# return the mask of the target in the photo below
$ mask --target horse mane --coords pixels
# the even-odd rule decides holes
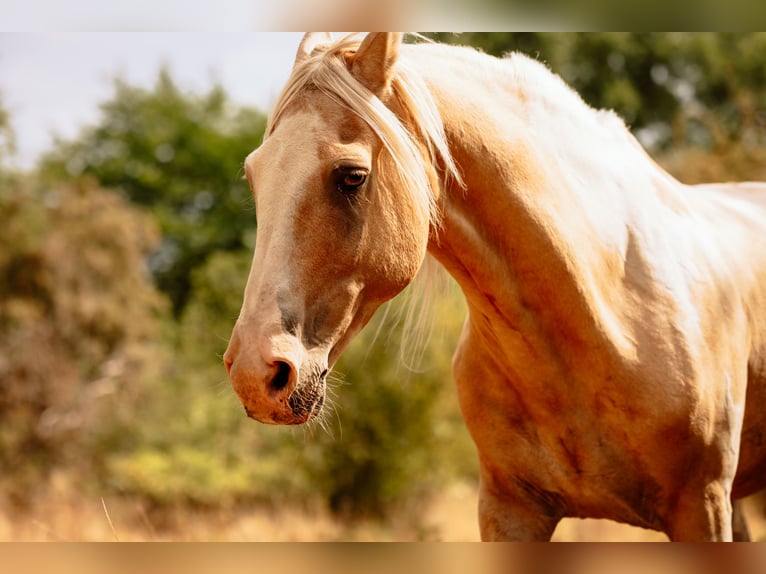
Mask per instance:
[[[353,111],[375,132],[395,165],[404,188],[410,192],[421,215],[438,228],[440,220],[436,199],[438,194],[422,166],[421,147],[424,143],[432,165],[442,167],[445,176],[459,182],[463,181],[448,146],[441,117],[430,91],[420,76],[409,69],[406,62],[400,59],[397,63],[391,85],[394,95],[403,107],[408,119],[409,127],[353,76],[346,59],[357,50],[360,42],[354,33],[329,44],[317,46],[307,58],[296,63],[286,85],[276,103],[267,125],[264,140],[275,130],[280,117],[299,94],[312,87],[321,91],[338,103]]]
[[[654,162],[621,117],[614,110],[595,108],[585,101],[580,94],[543,63],[522,53],[512,52],[496,62],[503,68],[512,85],[523,91],[525,100],[529,103],[531,113],[536,114],[539,121],[544,117],[555,121],[558,134],[553,142],[560,147],[565,146],[569,153],[581,153],[591,145],[601,150],[595,161],[601,161],[600,169],[606,172],[613,170],[617,173],[625,173],[622,162],[633,163],[640,160],[666,176],[671,177]],[[572,147],[570,141],[580,141],[582,145]],[[591,153],[585,158],[594,161]]]

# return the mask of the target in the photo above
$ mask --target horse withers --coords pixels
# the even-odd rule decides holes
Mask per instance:
[[[272,113],[263,144],[244,161],[259,220],[254,258],[243,302],[224,360],[233,385],[249,416],[269,424],[301,424],[317,416],[323,405],[326,376],[340,353],[380,306],[412,281],[429,252],[460,284],[470,310],[454,358],[454,373],[461,410],[480,458],[479,524],[483,540],[548,540],[562,517],[606,518],[663,531],[673,540],[726,540],[745,535],[734,501],[766,485],[766,184],[686,186],[656,166],[614,113],[595,110],[542,65],[517,53],[499,60],[470,49],[433,44],[403,45],[399,34],[378,33],[336,40],[307,34],[301,43],[291,76]]]

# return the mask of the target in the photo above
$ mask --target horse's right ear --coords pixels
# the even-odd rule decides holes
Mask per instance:
[[[370,33],[362,41],[354,57],[351,67],[352,74],[373,93],[379,96],[388,89],[393,75],[393,69],[398,57],[402,37],[402,33]]]
[[[307,59],[315,48],[320,45],[332,42],[332,35],[327,32],[307,32],[304,36],[298,48],[294,64],[297,65]]]

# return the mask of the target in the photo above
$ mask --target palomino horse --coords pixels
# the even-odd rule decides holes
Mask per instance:
[[[346,345],[382,303],[400,292],[415,276],[428,251],[455,277],[467,299],[469,314],[453,361],[460,407],[480,457],[479,521],[482,539],[547,540],[562,517],[602,517],[666,532],[671,540],[731,540],[738,513],[732,501],[766,487],[766,184],[686,186],[655,165],[615,114],[592,109],[543,65],[518,54],[499,60],[470,49],[433,44],[403,45],[399,34],[370,34],[360,42],[349,37],[333,42],[306,35],[299,49],[292,74],[274,110],[263,144],[244,162],[259,218],[254,259],[241,310],[224,359],[231,381],[249,416],[269,424],[300,424],[316,416],[322,407],[326,374]]]

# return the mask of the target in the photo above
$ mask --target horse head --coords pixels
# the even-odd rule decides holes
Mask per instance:
[[[369,34],[361,43],[348,39],[326,46],[307,34],[300,46],[291,77],[273,111],[263,144],[245,159],[245,173],[255,199],[258,224],[254,257],[241,311],[223,359],[233,386],[249,416],[266,424],[302,424],[318,414],[324,401],[326,375],[343,349],[382,303],[396,295],[414,278],[426,254],[437,178],[426,140],[407,129],[399,117],[405,115],[397,66],[401,37],[396,34]]]

